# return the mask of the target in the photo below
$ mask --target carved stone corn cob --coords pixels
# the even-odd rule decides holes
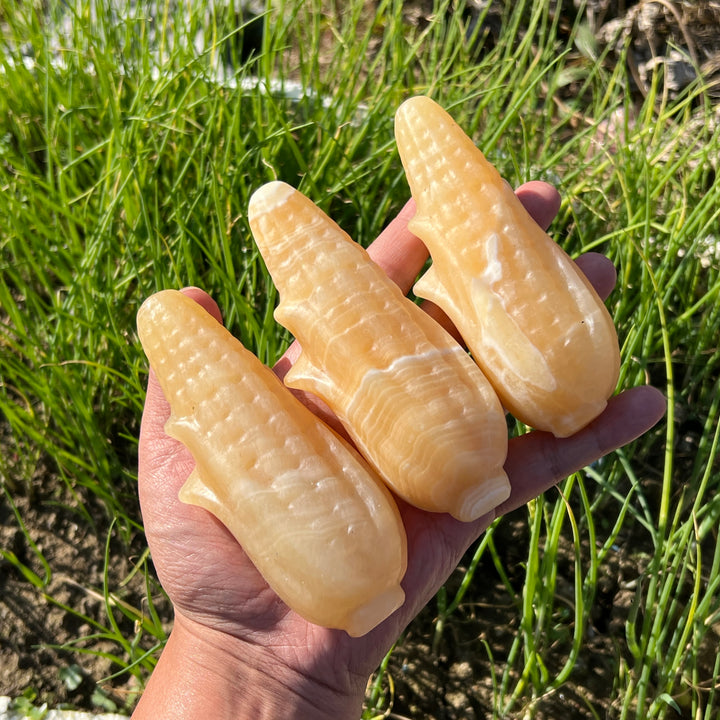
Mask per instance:
[[[317,394],[332,408],[360,450],[395,492],[414,505],[427,510],[447,512],[466,522],[491,510],[509,496],[509,484],[503,468],[507,450],[507,427],[502,407],[486,379],[466,353],[436,322],[409,300],[356,243],[304,195],[282,182],[273,182],[257,190],[249,202],[249,220],[259,248],[282,298],[274,316],[299,339],[303,354],[284,379],[287,385]]]
[[[293,609],[310,621],[327,627],[342,628],[354,636],[365,634],[404,602],[400,581],[406,569],[406,537],[396,504],[386,487],[354,449],[305,408],[262,363],[200,306],[179,292],[168,290],[149,297],[138,312],[138,331],[146,353],[172,409],[165,431],[189,447],[197,467],[181,490],[180,499],[206,508],[225,524],[276,593]]]
[[[416,97],[406,101],[397,111],[395,124],[396,140],[418,212],[409,227],[427,244],[434,264],[415,286],[415,293],[436,303],[449,315],[506,407],[521,421],[559,436],[571,435],[601,413],[617,382],[620,362],[616,331],[608,311],[584,275],[560,247],[534,222],[506,182],[443,108],[427,97]]]

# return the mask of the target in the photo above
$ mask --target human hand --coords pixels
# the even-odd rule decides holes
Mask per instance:
[[[367,679],[404,628],[444,582],[466,550],[496,516],[520,506],[571,473],[642,434],[662,416],[665,404],[662,395],[652,388],[636,388],[614,397],[603,414],[575,436],[561,440],[536,431],[511,440],[506,466],[512,489],[510,498],[492,514],[471,523],[461,523],[447,515],[428,513],[398,501],[408,537],[408,568],[403,582],[406,598],[404,606],[363,638],[350,638],[346,633],[309,624],[290,610],[272,592],[228,531],[211,515],[197,507],[180,503],[176,494],[195,464],[185,447],[163,433],[170,409],[151,373],[140,439],[139,491],[146,532],[159,578],[175,606],[175,629],[134,717],[192,718],[201,713],[215,717],[358,717]],[[406,293],[428,257],[425,247],[406,227],[415,209],[411,201],[368,250],[373,258]],[[548,226],[558,208],[559,198],[554,189],[542,183],[528,183],[517,194],[540,225]],[[590,253],[577,262],[604,298],[616,281],[614,268],[604,257]],[[220,320],[220,311],[204,292],[191,288],[185,291]],[[293,344],[274,369],[281,378],[300,354]],[[438,308],[427,303],[424,308],[451,332],[457,333]],[[302,399],[324,418],[333,420],[320,402],[304,395]]]

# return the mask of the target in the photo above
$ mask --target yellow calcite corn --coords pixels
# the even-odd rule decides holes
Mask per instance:
[[[195,302],[177,291],[167,290],[147,298],[137,316],[140,339],[172,410],[165,432],[185,444],[195,458],[196,468],[181,490],[180,499],[208,509],[227,526],[271,587],[293,609],[315,624],[343,629],[355,637],[367,632],[403,603],[404,595],[400,583],[406,568],[406,537],[397,507],[386,487],[355,450],[300,403],[269,369]]]
[[[418,211],[409,228],[425,242],[432,257],[432,266],[415,286],[416,295],[432,300],[449,315],[507,409],[526,424],[566,437],[587,424],[603,410],[617,383],[620,362],[617,336],[612,320],[601,299],[568,255],[535,223],[506,182],[445,110],[427,97],[413,97],[401,105],[396,114],[395,129],[398,148]]]
[[[249,202],[249,220],[257,243],[281,297],[275,318],[294,334],[303,349],[299,359],[284,379],[287,385],[319,395],[337,415],[358,448],[397,494],[421,509],[448,513],[465,522],[474,519],[493,509],[509,496],[509,483],[503,468],[507,450],[507,427],[502,407],[488,382],[463,349],[439,325],[404,295],[367,253],[304,195],[283,182],[272,182],[257,190]]]

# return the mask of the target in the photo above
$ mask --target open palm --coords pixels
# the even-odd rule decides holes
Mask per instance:
[[[205,510],[179,502],[177,492],[194,466],[187,449],[163,433],[170,409],[151,373],[140,439],[139,489],[145,529],[158,575],[175,607],[175,621],[218,644],[241,642],[247,646],[251,661],[297,679],[331,688],[335,693],[356,695],[363,690],[366,680],[403,629],[444,582],[466,550],[496,516],[526,503],[571,473],[642,434],[660,418],[665,408],[662,394],[649,387],[636,388],[612,398],[605,412],[583,431],[561,441],[546,433],[536,432],[511,440],[506,466],[512,489],[510,498],[492,514],[471,523],[460,523],[448,515],[427,513],[398,501],[408,537],[408,569],[403,583],[406,604],[364,638],[351,638],[342,631],[323,629],[304,621],[276,597],[226,528]],[[427,258],[427,250],[406,228],[414,209],[411,202],[369,248],[370,255],[406,293]],[[542,183],[531,183],[520,188],[517,194],[540,225],[548,226],[558,207],[556,190]],[[577,262],[603,298],[611,291],[615,280],[614,268],[605,258],[591,253]],[[184,291],[220,320],[220,311],[210,297],[196,288]],[[274,369],[282,378],[300,352],[293,345]],[[438,309],[428,304],[425,309],[451,332],[458,334]],[[306,405],[328,420],[326,408],[305,396]]]

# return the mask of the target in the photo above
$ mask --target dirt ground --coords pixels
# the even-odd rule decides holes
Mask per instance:
[[[128,674],[107,680],[118,669],[105,654],[118,653],[117,644],[96,637],[109,622],[102,584],[134,608],[146,604],[145,580],[139,573],[128,584],[126,580],[144,549],[141,545],[129,551],[111,536],[109,551],[113,559],[104,578],[105,528],[94,529],[56,498],[38,498],[32,506],[22,499],[16,508],[54,573],[43,595],[6,563],[0,564],[0,694],[15,697],[25,694],[51,707],[66,706],[78,709],[131,710],[136,696],[137,681]],[[436,607],[432,602],[411,625],[392,656],[383,685],[387,691],[389,676],[393,685],[392,717],[440,720],[471,720],[492,717],[493,677],[503,672],[507,652],[518,629],[517,607],[486,553],[474,576],[485,586],[449,618],[439,643],[433,648]],[[604,563],[589,627],[571,677],[558,691],[535,704],[536,720],[590,720],[589,705],[604,717],[613,717],[610,689],[614,680],[618,638],[622,638],[635,593],[633,583],[641,572],[636,555],[630,557],[627,548],[637,548],[637,539],[625,537],[612,561]],[[511,585],[519,592],[523,581],[528,529],[524,509],[506,517],[495,533],[495,544]],[[7,504],[0,504],[0,544],[41,575],[42,570]],[[569,543],[561,544],[558,566],[558,595],[572,602],[574,549]],[[447,583],[449,598],[454,595],[470,559],[469,555]],[[567,642],[558,642],[557,657],[549,656],[549,671],[557,670],[566,659]],[[112,614],[127,639],[133,636],[134,625],[116,610]],[[162,618],[171,618],[170,606],[158,592],[152,597]],[[70,686],[64,676],[70,671],[81,681]],[[715,653],[709,645],[708,663],[712,664]],[[717,645],[719,639],[712,633],[707,642]],[[74,613],[65,612],[62,605],[73,608]]]
[[[37,590],[10,563],[0,560],[0,695],[18,696],[25,693],[53,706],[65,703],[83,709],[99,704],[131,707],[137,683],[128,675],[102,682],[117,669],[107,657],[60,648],[67,643],[82,651],[86,644],[77,639],[97,635],[108,622],[103,587],[105,582],[133,607],[142,607],[146,591],[141,573],[124,583],[144,548],[129,551],[111,536],[110,551],[116,548],[105,579],[105,540],[110,528],[101,518],[94,529],[72,509],[71,498],[37,496],[31,504],[27,498],[16,499],[18,511],[38,549],[52,567],[52,577],[45,593]],[[436,652],[432,652],[433,640],[420,629],[433,627],[431,622],[415,622],[393,656],[388,671],[394,682],[394,717],[468,719],[489,717],[493,667],[488,654],[477,650],[483,641],[499,662],[518,628],[514,609],[508,602],[507,591],[492,567],[480,567],[477,576],[489,578],[481,604],[465,606],[449,622]],[[588,3],[588,21],[600,42],[611,42],[621,33],[632,33],[635,50],[631,59],[638,95],[643,94],[648,74],[657,63],[664,63],[669,81],[678,91],[691,75],[687,61],[670,46],[684,48],[689,58],[711,78],[720,78],[720,2],[624,2],[620,0],[593,0]],[[614,655],[614,636],[621,634],[633,595],[626,585],[639,572],[634,560],[620,553],[604,570],[588,637],[570,683],[538,705],[538,718],[589,718],[587,703],[612,713],[605,700],[612,671],[606,660]],[[0,544],[42,576],[44,570],[28,544],[10,505],[0,501]],[[521,567],[525,525],[520,514],[502,524],[505,568]],[[408,23],[425,23],[432,2],[418,0],[405,4]],[[572,548],[566,548],[566,567],[560,566],[560,583],[566,583],[572,598]],[[128,638],[133,634],[132,622],[114,614]],[[94,640],[93,650],[117,651],[113,643]],[[497,30],[495,13],[488,14],[487,41]],[[169,606],[157,597],[163,617],[170,617]],[[63,610],[62,603],[85,615],[84,619]],[[69,667],[81,682],[67,682]],[[431,605],[423,612],[430,620],[435,611]],[[458,570],[449,584],[458,583],[462,573]]]
[[[115,643],[93,640],[99,625],[108,626],[104,592],[104,535],[90,527],[76,513],[54,499],[53,503],[19,501],[17,509],[54,573],[43,595],[6,563],[0,564],[0,694],[16,697],[30,691],[52,707],[64,704],[86,710],[101,702],[112,702],[117,708],[130,707],[137,687],[134,679],[125,675],[111,681],[102,681],[118,669],[99,652],[118,652]],[[388,671],[395,685],[394,713],[400,717],[470,720],[493,715],[487,703],[492,696],[491,680],[493,672],[502,671],[502,660],[517,629],[516,609],[492,565],[479,566],[476,577],[489,579],[480,603],[464,605],[450,620],[435,653],[429,632],[436,609],[431,604],[409,630],[392,657]],[[587,718],[583,697],[600,707],[612,673],[610,665],[603,666],[602,657],[613,657],[613,635],[622,629],[634,593],[622,590],[624,581],[637,575],[638,567],[618,554],[616,561],[606,568],[593,625],[572,682],[563,687],[562,696],[550,697],[538,708],[552,718],[559,702],[566,717]],[[143,606],[145,591],[143,577],[137,576],[128,584],[123,584],[143,548],[129,553],[111,537],[108,587],[134,608]],[[527,531],[526,518],[520,510],[502,524],[497,540],[505,567],[518,569],[509,579],[521,586]],[[0,544],[41,575],[42,571],[8,504],[0,504]],[[560,581],[572,598],[572,547],[565,547]],[[80,673],[83,682],[71,689],[62,676],[70,668]],[[460,582],[464,568],[462,564],[448,583],[450,596]],[[113,613],[128,638],[134,633],[132,623]],[[81,654],[58,646],[73,642],[78,650],[92,646],[93,654]],[[477,650],[486,641],[496,661],[494,668],[487,653]],[[157,595],[163,617],[170,618],[170,607]],[[64,611],[62,603],[88,619]]]
[[[72,508],[72,498],[36,498],[31,505],[26,498],[15,499],[18,511],[36,546],[52,570],[50,582],[41,592],[8,563],[0,560],[0,695],[35,698],[36,704],[48,703],[51,708],[65,704],[80,709],[124,707],[131,703],[136,686],[134,678],[125,676],[106,682],[100,682],[119,669],[104,653],[118,653],[115,642],[98,639],[96,635],[110,628],[103,585],[134,607],[142,607],[145,595],[144,578],[140,574],[124,585],[143,549],[139,546],[135,552],[120,544],[98,511],[98,526],[94,528]],[[25,537],[8,503],[0,502],[0,546],[13,552],[22,563],[43,577],[44,569]],[[133,637],[133,624],[116,611],[113,616],[127,638]],[[105,545],[110,532],[109,550],[113,558],[105,578]],[[159,598],[165,617],[171,617],[169,605]],[[63,605],[73,609],[73,613],[66,612]],[[69,643],[74,649],[59,647]],[[92,647],[93,654],[82,653]]]

